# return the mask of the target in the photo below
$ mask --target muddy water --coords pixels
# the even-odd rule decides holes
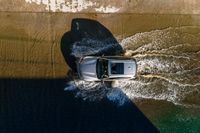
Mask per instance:
[[[136,14],[83,14],[43,13],[24,13],[0,12],[0,77],[3,78],[53,78],[64,77],[69,69],[60,51],[60,40],[64,33],[70,30],[71,22],[73,18],[89,18],[97,20],[111,31],[125,50],[125,56],[130,56],[136,58],[138,65],[138,78],[133,81],[121,81],[113,83],[113,87],[119,88],[131,99],[133,99],[138,106],[157,127],[163,132],[172,131],[173,123],[178,123],[178,127],[174,127],[176,132],[189,131],[198,132],[198,125],[194,125],[199,122],[200,118],[198,114],[200,102],[199,96],[200,86],[200,68],[200,52],[199,54],[200,46],[199,42],[200,32],[200,16],[196,15],[180,15]],[[99,86],[95,83],[89,83],[82,81],[76,81],[75,84],[85,90]],[[81,97],[94,99],[94,93],[86,94],[91,91],[83,91],[78,94]],[[113,98],[120,97],[120,95],[117,95]],[[123,98],[119,98],[123,102]]]

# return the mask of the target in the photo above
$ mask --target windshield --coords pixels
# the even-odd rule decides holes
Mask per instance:
[[[105,59],[98,59],[97,62],[96,66],[97,76],[98,80],[99,79],[107,77],[108,73],[108,61]]]

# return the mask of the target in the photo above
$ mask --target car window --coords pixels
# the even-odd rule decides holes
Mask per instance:
[[[105,59],[98,59],[97,62],[96,66],[97,76],[98,79],[104,78],[108,77],[108,61]]]
[[[124,74],[124,63],[111,63],[111,74]]]

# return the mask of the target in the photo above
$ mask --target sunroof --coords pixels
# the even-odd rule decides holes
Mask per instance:
[[[111,74],[124,74],[124,63],[112,63],[111,66]]]

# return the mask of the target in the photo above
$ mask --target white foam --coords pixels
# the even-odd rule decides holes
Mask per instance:
[[[83,38],[85,39],[83,39],[79,42],[75,42],[72,49],[72,54],[76,56],[77,57],[81,57],[85,55],[91,55],[101,52],[102,50],[106,51],[104,50],[109,49],[116,46],[117,45],[119,44],[111,43],[109,41],[109,39],[102,41],[90,39]],[[106,44],[106,42],[109,42],[109,43]]]
[[[31,4],[32,3],[36,3],[38,5],[46,5],[46,10],[48,11],[57,12],[79,12],[88,9],[94,10],[98,12],[105,13],[112,13],[117,12],[121,9],[114,6],[109,5],[107,6],[101,6],[99,7],[97,3],[92,1],[86,0],[69,0],[71,1],[63,0],[25,0],[26,2]]]
[[[200,27],[194,26],[187,26],[185,27],[169,28],[161,30],[156,30],[148,32],[140,33],[133,35],[122,40],[121,43],[125,51],[125,56],[130,56],[136,58],[138,66],[138,79],[131,81],[124,81],[116,82],[114,86],[122,88],[123,92],[131,98],[144,98],[151,99],[166,100],[177,104],[185,104],[184,101],[185,99],[189,100],[190,104],[197,103],[199,99],[196,98],[196,94],[198,96],[200,92],[200,77],[198,69],[200,65],[199,51],[200,49],[199,40]],[[196,99],[196,101],[193,100]]]
[[[116,103],[121,106],[127,102],[128,98],[132,99],[139,98],[162,100],[170,101],[176,104],[188,104],[193,105],[198,103],[200,92],[200,73],[199,69],[200,63],[200,59],[198,55],[198,51],[200,39],[196,37],[197,33],[193,34],[193,28],[189,27],[185,28],[181,27],[182,28],[169,28],[162,30],[157,30],[143,33],[139,33],[130,37],[126,38],[122,41],[122,45],[125,51],[127,56],[130,56],[136,58],[138,66],[138,74],[137,79],[133,80],[123,80],[112,83],[113,88],[108,88],[100,83],[92,82],[87,82],[79,80],[75,81],[76,86],[81,89],[77,94],[77,96],[90,100],[101,99],[106,96],[110,100]],[[108,47],[95,40],[82,40],[82,44],[89,44],[87,45],[75,44],[73,48],[73,54],[81,56],[85,53],[88,54],[88,53],[97,52],[102,49],[106,49]],[[98,48],[91,44],[95,43],[98,44]]]
[[[67,83],[67,88],[66,86],[65,91],[71,91],[78,90],[76,91],[75,92],[75,97],[76,97],[80,98],[84,100],[95,101],[101,100],[106,97],[106,98],[114,103],[118,106],[122,106],[128,102],[129,100],[129,99],[123,92],[120,88],[109,88],[105,86],[105,85],[100,82],[89,82],[81,80],[76,80]]]
[[[107,98],[111,101],[115,103],[117,103],[118,106],[121,106],[125,104],[129,101],[127,97],[122,91],[122,90],[115,88],[113,89],[111,89],[107,94]]]
[[[72,91],[76,90],[77,87],[73,85],[71,85],[66,87],[65,86],[64,91]]]
[[[110,5],[107,6],[101,6],[97,8],[95,8],[96,13],[97,12],[110,13],[114,13],[119,11],[121,9]]]
[[[73,81],[70,81],[70,83],[69,81],[64,89],[66,91],[73,91],[77,89],[77,87]]]

